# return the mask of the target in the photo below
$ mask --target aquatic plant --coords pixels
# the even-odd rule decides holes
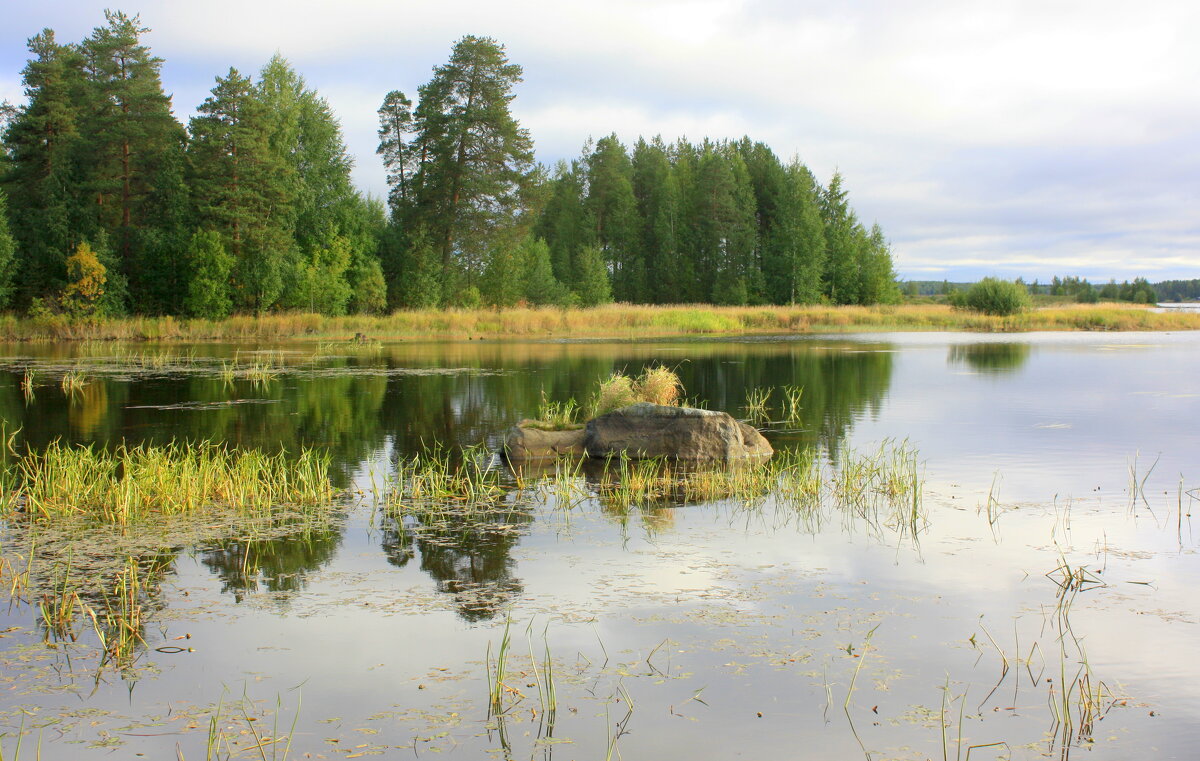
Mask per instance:
[[[535,426],[547,430],[564,430],[580,426],[577,419],[579,407],[576,401],[572,399],[563,402],[549,401],[542,389]]]
[[[783,386],[784,402],[784,421],[791,425],[798,425],[802,422],[801,409],[801,400],[804,390],[804,386]]]
[[[121,445],[111,451],[94,447],[72,446],[54,441],[43,450],[30,452],[15,462],[13,478],[0,495],[3,504],[39,521],[79,517],[110,523],[126,523],[155,515],[183,514],[218,505],[242,512],[264,513],[279,505],[314,505],[332,501],[328,456],[304,449],[293,459],[282,453],[271,455],[253,450],[238,450],[212,443],[183,444],[174,442],[165,446]]]
[[[752,422],[764,422],[770,420],[767,411],[767,404],[772,392],[770,388],[763,389],[759,388],[751,389],[747,396],[745,408],[748,419]]]
[[[65,373],[61,379],[60,386],[64,394],[72,398],[81,394],[83,389],[87,382],[87,378],[79,368]]]
[[[496,465],[494,456],[486,447],[468,448],[453,456],[445,450],[431,449],[398,464],[396,478],[386,493],[385,507],[395,510],[425,512],[440,512],[451,510],[475,509],[491,505],[505,493],[501,483],[503,470]]]

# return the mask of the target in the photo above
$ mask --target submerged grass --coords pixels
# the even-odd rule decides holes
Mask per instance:
[[[0,487],[0,503],[8,513],[19,513],[40,521],[82,517],[103,523],[125,524],[153,516],[188,514],[216,505],[240,512],[263,513],[282,505],[312,505],[330,502],[333,498],[328,457],[306,449],[293,459],[282,453],[274,455],[209,443],[186,444],[172,443],[165,446],[119,445],[113,452],[93,447],[72,446],[55,441],[40,451],[30,452],[9,465],[11,474]]]
[[[194,341],[287,340],[316,341],[347,340],[361,334],[370,340],[412,338],[466,338],[627,337],[876,331],[881,330],[953,330],[990,332],[1057,331],[1151,331],[1200,329],[1200,315],[1181,312],[1155,312],[1145,306],[1107,303],[1092,305],[1070,305],[1033,309],[1008,317],[990,316],[936,304],[860,306],[784,306],[720,307],[705,305],[648,306],[617,304],[586,309],[528,308],[457,310],[406,310],[383,316],[325,317],[309,313],[286,313],[256,316],[243,315],[217,321],[168,317],[72,320],[61,317],[21,319],[14,316],[0,317],[0,341]]]

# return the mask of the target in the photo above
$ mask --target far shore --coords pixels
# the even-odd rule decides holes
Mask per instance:
[[[1012,333],[1039,331],[1165,331],[1200,330],[1200,311],[1155,310],[1143,305],[1104,303],[1088,305],[1061,305],[1029,309],[1010,317],[990,316],[938,304],[859,306],[789,306],[723,307],[700,305],[647,306],[616,304],[586,309],[542,307],[491,309],[406,310],[379,316],[360,315],[337,317],[300,313],[234,316],[223,320],[152,317],[89,319],[0,317],[0,341],[153,341],[157,342],[254,341],[359,341],[517,339],[618,339],[789,334],[925,331]]]

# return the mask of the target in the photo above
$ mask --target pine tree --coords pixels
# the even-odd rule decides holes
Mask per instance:
[[[389,204],[394,214],[403,214],[412,199],[412,183],[418,167],[418,155],[409,144],[415,128],[410,100],[400,91],[391,91],[386,96],[378,112],[380,127],[378,131],[379,143],[377,152],[381,157],[386,171],[389,188]]]
[[[79,47],[86,63],[89,96],[85,104],[86,133],[79,146],[86,154],[83,180],[97,217],[97,226],[109,234],[118,271],[131,274],[140,259],[137,249],[143,229],[157,226],[157,220],[149,215],[146,203],[164,161],[180,147],[184,130],[171,113],[171,99],[163,90],[159,74],[163,60],[152,55],[139,38],[150,30],[142,26],[139,17],[105,10],[106,25],[96,29]]]
[[[469,286],[478,278],[496,233],[515,227],[520,212],[521,192],[532,170],[532,141],[509,112],[513,86],[521,80],[521,67],[507,61],[503,47],[490,38],[467,36],[456,42],[448,64],[435,68],[433,78],[419,89],[419,103],[413,114],[412,139],[395,147],[411,152],[417,163],[401,216],[405,229],[424,228],[441,257],[441,286],[449,294],[459,280]],[[394,147],[381,144],[385,154]]]

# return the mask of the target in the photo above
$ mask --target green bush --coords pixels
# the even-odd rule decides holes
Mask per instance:
[[[968,308],[991,315],[1006,316],[1016,313],[1029,306],[1031,302],[1028,291],[1025,286],[1019,283],[991,277],[987,277],[967,289],[965,301]]]

